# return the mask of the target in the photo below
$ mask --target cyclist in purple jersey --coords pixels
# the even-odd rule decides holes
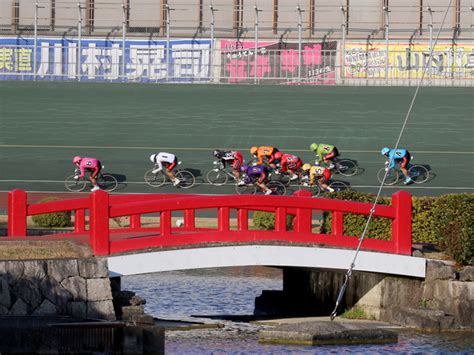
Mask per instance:
[[[268,172],[269,174],[268,168],[263,165],[259,165],[249,166],[245,164],[241,166],[241,171],[246,174],[244,181],[246,184],[250,184],[254,183],[263,191],[265,195],[269,195],[273,192],[265,185],[268,180]]]

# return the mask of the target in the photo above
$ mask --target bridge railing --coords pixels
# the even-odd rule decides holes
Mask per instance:
[[[9,193],[8,230],[8,237],[26,237],[26,217],[32,215],[66,210],[75,212],[74,231],[62,235],[62,237],[82,236],[86,235],[95,255],[107,255],[163,247],[185,247],[190,245],[224,243],[252,243],[279,242],[305,244],[315,244],[335,247],[354,248],[358,245],[358,236],[344,235],[344,216],[348,214],[369,215],[373,204],[322,198],[311,198],[308,191],[299,191],[292,196],[271,196],[227,195],[217,196],[168,194],[128,195],[110,195],[103,191],[96,191],[85,198],[57,201],[28,205],[25,191],[15,190]],[[391,240],[381,240],[371,239],[369,234],[361,249],[411,255],[411,195],[403,190],[392,195],[392,206],[380,205],[375,206],[374,216],[392,219]],[[269,211],[275,213],[275,229],[271,231],[255,230],[249,227],[249,216],[252,211]],[[331,234],[314,233],[312,229],[312,211],[332,212]],[[196,227],[196,211],[217,210],[217,228]],[[159,227],[145,227],[142,222],[142,216],[150,213],[159,214]],[[130,221],[128,228],[110,229],[110,218],[129,217]],[[174,212],[182,212],[184,223],[182,227],[173,227],[172,218]],[[294,215],[293,228],[288,229],[286,223],[287,215]],[[237,221],[236,228],[231,228],[230,218],[233,211]],[[86,215],[87,211],[89,215],[89,229],[86,228]]]

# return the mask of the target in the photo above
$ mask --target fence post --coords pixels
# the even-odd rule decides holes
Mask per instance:
[[[169,236],[171,233],[171,211],[161,211],[160,214],[160,235],[163,236]]]
[[[102,190],[94,191],[90,196],[90,216],[89,227],[90,225],[89,238],[90,244],[93,251],[94,255],[110,255],[109,232],[109,197],[108,193]]]
[[[395,245],[395,252],[399,254],[411,255],[412,249],[412,206],[411,193],[401,190],[392,195],[392,207],[395,211],[395,218],[392,224],[392,240]]]
[[[74,217],[74,224],[75,232],[76,232],[80,233],[85,231],[85,209],[81,209],[79,210],[75,210]]]
[[[16,189],[8,193],[8,237],[26,237],[27,227],[26,221],[27,217],[27,195],[25,191],[18,189]]]
[[[188,209],[184,211],[184,227],[187,228],[191,229],[195,229],[195,210],[193,209]]]
[[[311,232],[312,228],[312,210],[309,208],[297,208],[296,213],[295,219],[293,223],[294,229],[297,232]],[[311,193],[306,190],[299,190],[292,195],[299,197],[304,197],[311,198]],[[312,201],[309,198],[308,201]]]
[[[221,207],[219,208],[218,209],[218,230],[222,232],[225,231],[229,231],[229,222],[230,212],[228,207]]]
[[[331,235],[340,235],[340,236],[344,234],[344,216],[343,212],[338,211],[334,211],[332,214],[332,226],[331,231],[332,231]]]
[[[241,231],[247,231],[248,229],[248,209],[239,208],[237,213],[238,219],[238,230]]]

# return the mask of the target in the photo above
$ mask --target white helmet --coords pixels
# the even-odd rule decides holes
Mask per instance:
[[[150,161],[154,163],[156,163],[156,158],[157,154],[152,154],[150,157]]]

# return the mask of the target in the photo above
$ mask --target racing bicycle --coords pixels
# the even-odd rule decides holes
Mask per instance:
[[[227,183],[229,179],[233,180],[234,181],[238,181],[233,173],[226,170],[223,163],[220,161],[215,161],[213,162],[214,168],[209,171],[206,175],[206,178],[208,182],[212,185],[217,186],[221,186]]]
[[[421,184],[425,182],[429,179],[430,174],[427,168],[421,165],[415,165],[410,164],[408,168],[408,174],[409,176],[415,184]],[[393,168],[388,171],[387,176],[385,180],[384,185],[394,185],[401,179],[405,177],[400,168],[400,164],[398,164]],[[377,174],[378,182],[382,183],[386,172],[386,168],[381,168]]]
[[[74,174],[66,177],[65,181],[65,185],[66,189],[72,192],[79,192],[84,190],[90,181],[87,177],[78,178],[80,174],[80,169],[75,169]],[[113,175],[106,173],[99,172],[96,178],[98,187],[103,190],[108,192],[112,192],[117,188],[118,184],[117,179]],[[102,170],[104,167],[102,165]]]
[[[358,170],[358,167],[352,160],[335,158],[332,160],[335,168],[331,169],[331,170],[336,172],[344,176],[353,176],[357,174]]]
[[[327,191],[322,187],[321,187],[318,179],[313,185],[309,184],[309,176],[305,176],[300,179],[299,188],[307,190],[311,192],[312,197],[317,197],[323,194],[327,194],[332,193]],[[336,180],[330,180],[328,186],[335,190],[334,192],[346,191],[350,189],[349,185],[342,181]]]
[[[263,191],[254,183],[242,185],[237,185],[236,184],[235,189],[238,194],[263,194]],[[284,184],[279,181],[275,180],[271,180],[267,182],[266,181],[266,185],[271,191],[272,189],[272,194],[270,195],[285,195],[286,193],[286,188]]]
[[[168,176],[161,170],[156,173],[153,173],[153,170],[156,169],[156,165],[155,168],[146,171],[144,175],[144,179],[147,184],[152,187],[159,187],[163,186],[167,182],[171,184],[172,183]],[[190,171],[181,169],[176,169],[174,174],[180,181],[177,187],[181,188],[186,189],[193,187],[195,183],[195,177]],[[178,162],[178,165],[182,163]]]

